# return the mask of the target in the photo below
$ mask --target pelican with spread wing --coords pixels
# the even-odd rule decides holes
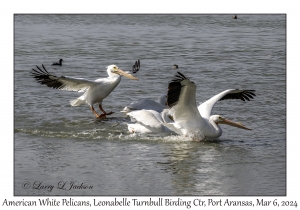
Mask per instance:
[[[51,88],[69,91],[84,92],[84,94],[78,98],[74,100],[70,101],[71,106],[77,106],[85,104],[89,105],[91,110],[97,118],[104,118],[108,115],[115,113],[113,112],[106,113],[102,106],[102,102],[117,86],[121,80],[121,76],[124,76],[130,79],[135,80],[139,80],[128,72],[125,72],[115,65],[111,65],[107,67],[108,78],[101,78],[93,81],[85,79],[79,78],[75,78],[64,76],[57,77],[49,73],[42,64],[42,69],[36,65],[37,69],[32,69],[31,73],[38,83],[46,85]],[[140,62],[138,59],[135,63],[132,68],[132,73],[136,73],[140,67]],[[102,114],[99,115],[95,110],[93,106],[94,104],[98,104]]]
[[[234,122],[219,115],[211,115],[212,109],[217,101],[231,99],[239,99],[245,101],[250,101],[255,95],[254,90],[244,90],[232,89],[226,90],[214,96],[197,107],[195,98],[196,94],[196,85],[181,73],[178,71],[173,80],[168,84],[167,105],[169,108],[169,115],[171,115],[174,122],[168,123],[163,123],[163,125],[180,135],[189,136],[197,138],[216,138],[222,136],[222,130],[219,124],[225,124],[250,131],[251,129],[238,122]]]

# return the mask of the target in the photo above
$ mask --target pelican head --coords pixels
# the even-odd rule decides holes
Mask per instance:
[[[115,65],[111,65],[107,67],[107,71],[109,76],[113,76],[115,74],[127,77],[128,78],[134,80],[139,80],[139,79],[135,77],[130,74],[125,72]]]
[[[252,130],[252,129],[245,127],[242,123],[238,122],[234,122],[225,118],[220,116],[221,115],[214,115],[210,117],[212,118],[212,120],[217,124],[225,124],[233,126],[239,128],[247,130]]]

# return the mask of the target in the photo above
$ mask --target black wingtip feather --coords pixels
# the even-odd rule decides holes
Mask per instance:
[[[140,60],[136,61],[135,63],[132,67],[132,73],[135,73],[139,71],[140,67]]]
[[[178,72],[177,72],[182,78],[187,79],[182,73]]]
[[[185,77],[182,73],[178,72],[174,75],[174,76],[172,80],[170,81],[173,82],[180,82],[186,79],[189,79]]]
[[[49,75],[48,71],[46,69],[42,63],[42,66],[46,73]]]
[[[239,99],[243,101],[251,101],[252,98],[253,100],[255,95],[256,96],[254,92],[256,91],[254,90],[243,90],[242,92],[236,93],[230,93],[222,97],[220,100],[235,99]]]
[[[182,86],[180,82],[170,82],[168,87],[167,100],[167,105],[170,109],[171,108],[177,104],[179,99],[180,94]]]
[[[38,70],[32,68],[33,72],[30,72],[32,77],[35,78],[35,79],[38,83],[48,85],[46,86],[51,87],[55,89],[60,89],[64,87],[65,85],[56,79],[56,78],[57,77],[52,75],[46,70],[46,69],[42,63],[43,70],[38,66],[36,66]],[[49,77],[52,76],[52,78]],[[55,78],[55,79],[51,79],[54,78]]]
[[[170,109],[171,108],[177,104],[178,102],[181,91],[181,89],[183,86],[180,82],[186,79],[188,79],[182,73],[178,72],[174,75],[174,76],[172,80],[169,83],[168,88],[167,101],[167,105]]]

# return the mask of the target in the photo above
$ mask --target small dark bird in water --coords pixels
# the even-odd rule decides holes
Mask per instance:
[[[234,14],[233,19],[237,19],[237,15],[235,15]]]
[[[59,63],[53,63],[52,66],[55,65],[62,66],[62,63],[63,59],[61,59],[60,58]]]
[[[174,69],[178,69],[179,68],[178,65],[174,64],[172,68]]]

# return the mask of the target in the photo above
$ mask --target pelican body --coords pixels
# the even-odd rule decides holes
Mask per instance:
[[[115,112],[106,113],[102,107],[102,102],[117,86],[121,80],[121,76],[124,76],[130,79],[135,80],[139,80],[137,78],[126,72],[125,72],[115,65],[111,65],[107,67],[108,78],[102,78],[92,81],[80,78],[75,78],[63,76],[59,77],[53,75],[49,73],[42,64],[43,69],[37,66],[37,70],[32,68],[32,75],[36,80],[39,84],[44,84],[55,89],[70,91],[84,92],[84,94],[78,98],[74,100],[70,101],[71,106],[79,106],[85,104],[89,104],[90,108],[97,118],[102,118]],[[138,71],[140,66],[140,62],[138,60],[133,67],[134,73]],[[94,104],[98,104],[100,109],[103,114],[99,115],[95,110],[93,106]]]

